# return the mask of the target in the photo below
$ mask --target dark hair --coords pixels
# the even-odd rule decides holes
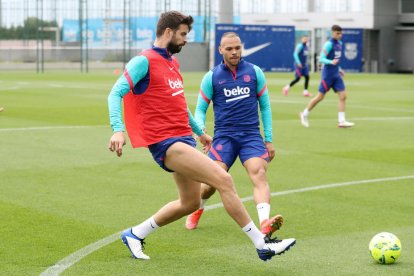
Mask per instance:
[[[190,31],[191,31],[193,20],[192,16],[187,16],[177,11],[167,11],[169,12],[162,13],[158,21],[157,26],[156,36],[159,37],[164,33],[165,29],[169,28],[173,30],[177,30],[181,24],[184,24],[188,26]]]
[[[331,28],[332,31],[335,31],[342,32],[342,28],[338,25],[333,25]]]

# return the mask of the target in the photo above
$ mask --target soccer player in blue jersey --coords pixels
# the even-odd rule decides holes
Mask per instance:
[[[346,100],[347,96],[343,79],[344,74],[339,65],[343,50],[342,40],[341,42],[342,34],[342,28],[337,25],[333,25],[331,29],[331,38],[325,43],[321,52],[319,61],[323,64],[323,67],[321,75],[321,82],[318,90],[319,92],[308,104],[304,111],[299,114],[300,116],[301,122],[304,127],[309,127],[308,117],[311,111],[317,104],[323,100],[327,92],[332,88],[339,98],[338,113],[338,127],[343,128],[354,126],[354,123],[346,121],[345,114]]]
[[[304,35],[301,40],[301,43],[298,43],[293,54],[294,59],[295,75],[295,79],[292,81],[282,89],[283,95],[287,96],[290,88],[295,85],[299,81],[302,76],[305,78],[303,96],[309,97],[313,95],[308,91],[309,81],[309,72],[307,63],[308,51],[308,36]]]
[[[194,118],[202,128],[205,128],[206,112],[212,100],[213,104],[215,122],[213,142],[208,155],[226,171],[230,169],[237,157],[239,157],[249,176],[254,188],[254,198],[257,208],[262,233],[268,237],[284,223],[281,214],[270,218],[270,189],[266,177],[268,163],[275,157],[275,151],[272,141],[272,116],[268,90],[266,84],[266,80],[263,72],[259,67],[241,59],[242,44],[238,35],[232,31],[222,35],[219,50],[223,58],[223,62],[207,73],[202,81]],[[202,184],[201,195],[202,202],[199,209],[187,217],[186,228],[191,229],[196,228],[204,208],[205,203],[215,192],[214,187]],[[259,105],[264,129],[264,140],[260,134]]]

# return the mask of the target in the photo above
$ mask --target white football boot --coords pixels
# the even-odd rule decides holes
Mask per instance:
[[[133,257],[137,259],[142,259],[147,260],[151,258],[143,252],[144,246],[144,239],[141,239],[136,236],[132,233],[132,229],[131,228],[126,230],[121,234],[121,238],[123,242],[128,248],[132,254]]]
[[[299,114],[301,120],[301,124],[305,127],[308,128],[309,126],[307,115],[306,117],[301,111]]]
[[[343,121],[344,122],[339,122],[338,125],[339,128],[346,128],[351,127],[355,125],[353,122]]]

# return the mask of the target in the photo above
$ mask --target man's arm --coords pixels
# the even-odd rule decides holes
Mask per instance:
[[[202,129],[198,123],[197,123],[192,114],[189,108],[187,107],[188,110],[189,122],[193,132],[194,133],[198,136],[200,136],[204,133]]]
[[[201,83],[199,94],[195,111],[195,120],[202,129],[206,129],[205,123],[206,117],[206,113],[213,95],[212,75],[212,71],[208,71],[210,72],[206,73]]]
[[[293,55],[295,62],[299,67],[302,67],[302,65],[300,61],[299,54],[301,51],[303,47],[303,45],[304,44],[300,43],[296,46],[296,48]]]
[[[212,141],[212,137],[206,134],[203,130],[195,120],[190,110],[188,109],[189,120],[192,130],[198,137],[203,146],[203,149],[204,153],[207,153],[210,149]]]
[[[118,79],[114,85],[108,97],[108,105],[111,128],[112,128],[113,132],[122,131],[126,131],[122,120],[122,115],[121,106],[122,98],[143,78],[144,78],[148,71],[148,66],[149,64],[147,58],[144,56],[137,56],[129,61],[124,72]]]
[[[265,142],[272,142],[272,114],[270,102],[269,95],[264,74],[262,70],[258,66],[253,66],[256,72],[257,82],[257,94],[261,115],[262,122],[264,130]]]
[[[143,78],[144,78],[148,71],[148,61],[146,57],[142,56],[136,56],[127,64],[123,75],[119,77],[112,89],[108,97],[108,105],[110,122],[113,133],[108,145],[109,150],[116,153],[119,158],[122,154],[122,148],[126,142],[125,133],[124,135],[125,128],[122,119],[121,103],[124,96]]]
[[[329,41],[327,41],[324,45],[322,51],[321,50],[320,55],[319,62],[325,64],[333,64],[333,60],[328,59],[327,57],[329,53],[332,49],[333,46],[331,42]]]

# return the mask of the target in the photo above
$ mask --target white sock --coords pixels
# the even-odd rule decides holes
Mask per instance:
[[[260,223],[261,225],[262,221],[269,219],[270,213],[270,204],[266,203],[258,203],[256,207],[257,209]]]
[[[148,235],[153,232],[159,227],[156,223],[153,217],[153,216],[148,219],[140,224],[136,226],[132,227],[132,233],[136,236],[141,239],[143,239]]]
[[[338,112],[338,122],[344,122],[345,120],[345,112]]]
[[[207,199],[201,199],[200,206],[199,210],[200,209],[204,209],[205,205],[205,203],[209,200]]]
[[[264,245],[265,245],[264,238],[264,234],[262,234],[253,222],[254,221],[250,221],[246,226],[242,228],[242,229],[251,240],[254,244],[257,249],[263,249]]]
[[[309,112],[308,108],[305,108],[303,112],[303,114],[305,117],[309,116],[310,110]]]
[[[308,90],[306,88],[304,91],[304,94],[308,94]]]

